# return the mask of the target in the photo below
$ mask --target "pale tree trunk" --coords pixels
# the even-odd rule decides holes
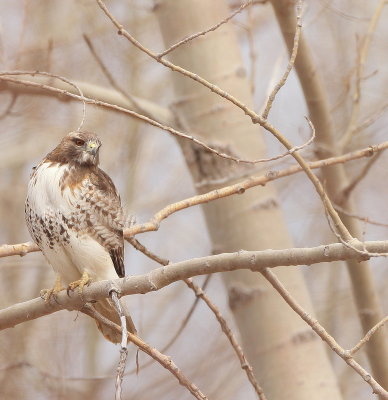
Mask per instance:
[[[230,301],[231,308],[241,335],[243,347],[268,398],[272,400],[281,399],[340,399],[341,395],[323,344],[259,274],[243,271],[223,274]],[[210,203],[203,208],[215,252],[292,247],[282,214],[277,202],[274,187],[268,186],[253,189],[240,196],[236,196]],[[258,158],[266,153],[260,130],[238,109],[195,82],[174,72],[172,76],[176,97],[174,107],[182,125],[194,135],[201,136],[209,143],[241,158]],[[173,62],[209,80],[251,106],[253,101],[238,47],[237,38],[232,26],[228,24],[205,37],[178,48],[168,56]],[[205,29],[217,23],[228,15],[227,4],[222,0],[207,1],[203,0],[157,1],[156,13],[160,24],[166,47],[188,35]],[[196,182],[228,177],[233,180],[232,174],[239,174],[247,168],[223,160],[199,149],[184,144],[183,149],[192,174]],[[276,274],[308,311],[312,312],[312,305],[301,272],[295,268],[277,268]],[[201,187],[201,191],[206,191],[214,187],[210,183]]]
[[[307,44],[302,33],[299,43],[298,55],[296,59],[295,66],[305,97],[311,119],[315,126],[317,135],[316,141],[317,147],[317,154],[320,159],[339,155],[340,148],[335,137],[327,97],[321,82],[319,71],[313,61]],[[368,262],[359,262],[350,260],[346,262],[351,280],[354,297],[363,329],[365,333],[380,321],[384,316],[378,296],[378,292]],[[388,344],[385,327],[372,336],[366,347],[368,357],[374,377],[383,387],[388,388]],[[343,190],[350,184],[343,164],[323,168],[324,179],[330,197],[343,208],[354,214],[354,202],[343,194]],[[292,52],[296,23],[296,17],[293,3],[288,0],[271,0],[281,30],[289,52]],[[342,214],[341,218],[353,236],[362,240],[362,232],[357,220]]]

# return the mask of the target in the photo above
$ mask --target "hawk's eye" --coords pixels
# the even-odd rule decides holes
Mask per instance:
[[[79,146],[83,146],[85,142],[86,141],[84,141],[80,139],[76,139],[75,142],[76,145]]]

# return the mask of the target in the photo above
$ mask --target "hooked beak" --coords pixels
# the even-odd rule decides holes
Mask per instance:
[[[100,143],[94,140],[91,140],[86,143],[86,151],[94,156],[96,156],[97,153],[100,146]]]

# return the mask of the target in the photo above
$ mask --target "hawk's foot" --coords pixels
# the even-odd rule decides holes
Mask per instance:
[[[80,279],[69,284],[68,288],[67,289],[67,293],[69,296],[69,291],[72,290],[72,291],[76,288],[78,288],[79,294],[82,295],[84,287],[89,285],[90,284],[92,280],[91,279],[86,271],[85,270],[81,278],[82,279]]]
[[[48,302],[52,296],[55,300],[56,298],[56,296],[60,291],[65,290],[65,286],[64,288],[61,283],[61,279],[60,275],[57,275],[54,285],[55,286],[51,289],[42,289],[40,292],[40,297],[46,302]]]

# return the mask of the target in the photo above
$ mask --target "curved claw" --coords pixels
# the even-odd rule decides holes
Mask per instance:
[[[53,297],[56,302],[58,303],[57,299],[57,295],[60,291],[65,290],[61,283],[61,278],[58,274],[53,288],[51,289],[42,289],[40,292],[40,296],[45,302],[49,302],[49,300]]]
[[[78,280],[70,283],[67,288],[67,294],[69,297],[69,292],[74,290],[74,289],[78,288],[79,293],[82,297],[83,289],[84,287],[89,285],[90,284],[92,280],[91,279],[86,271],[85,270],[81,278],[81,279]]]

